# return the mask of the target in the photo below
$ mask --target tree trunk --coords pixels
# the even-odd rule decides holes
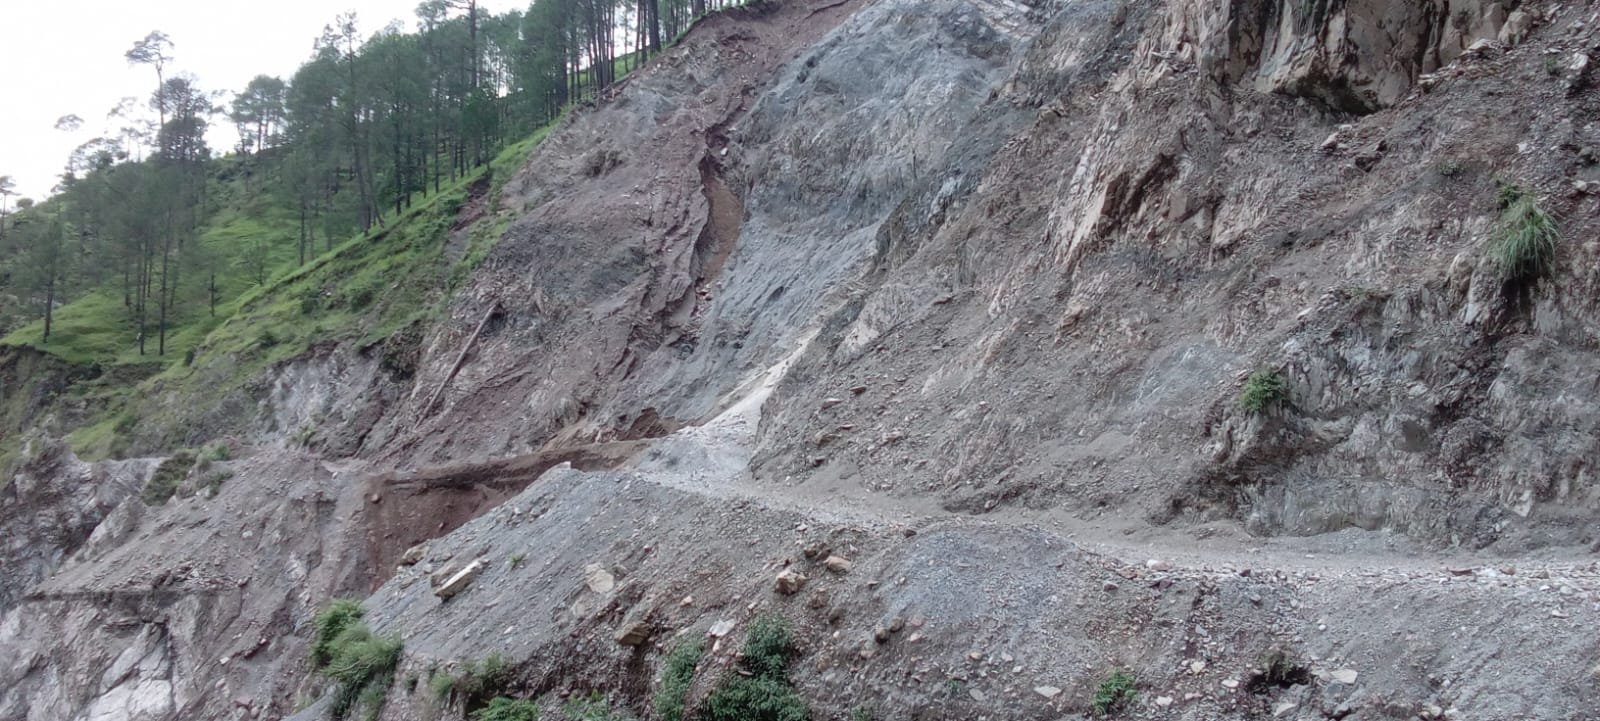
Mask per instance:
[[[54,292],[56,284],[56,271],[52,268],[46,291],[46,305],[44,319],[44,326],[42,343],[48,343],[51,334],[53,321]]]

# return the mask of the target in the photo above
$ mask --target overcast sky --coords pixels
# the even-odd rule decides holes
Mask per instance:
[[[368,35],[398,18],[414,28],[414,9],[420,0],[52,0],[45,2],[5,2],[0,28],[0,175],[14,176],[21,196],[43,199],[56,182],[72,149],[112,127],[105,114],[123,97],[138,96],[142,105],[155,88],[154,72],[149,67],[129,68],[123,53],[152,30],[167,32],[176,47],[168,70],[192,73],[204,90],[238,91],[257,73],[288,77],[311,54],[313,41],[340,11],[356,10],[363,33]],[[216,119],[226,132],[211,134],[213,149],[230,149],[236,135],[224,117]],[[74,113],[85,120],[82,130],[67,134],[53,129],[56,119]],[[497,13],[527,5],[526,0],[479,0],[481,9]]]

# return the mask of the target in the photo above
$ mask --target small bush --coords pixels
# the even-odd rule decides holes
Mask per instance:
[[[506,697],[498,697],[489,701],[484,707],[473,713],[471,717],[473,721],[538,721],[540,714],[539,704],[535,701],[524,699],[514,699]]]
[[[865,706],[856,706],[851,713],[851,721],[876,721],[876,713],[873,708]]]
[[[783,678],[747,677],[734,675],[728,678],[708,696],[705,703],[706,719],[710,721],[810,721],[810,711],[806,703]]]
[[[753,622],[742,650],[742,663],[747,670],[759,677],[784,677],[790,660],[795,650],[792,631],[787,622],[781,616],[760,616]]]
[[[1093,710],[1097,715],[1106,716],[1114,714],[1130,706],[1137,698],[1136,679],[1130,672],[1118,669],[1104,681],[1097,690],[1093,700]]]
[[[204,475],[200,486],[205,490],[205,494],[207,498],[214,498],[218,495],[223,484],[232,477],[232,474],[221,471],[212,471]]]
[[[180,485],[194,467],[196,460],[194,452],[185,450],[177,452],[159,464],[141,494],[141,498],[145,504],[150,506],[163,505],[175,495]]]
[[[585,698],[574,698],[563,705],[563,713],[569,721],[632,721],[632,717],[626,713],[613,710],[603,695],[598,691]]]
[[[1247,380],[1239,398],[1239,406],[1251,414],[1258,414],[1287,400],[1287,387],[1284,379],[1278,371],[1262,369],[1252,373]]]
[[[1492,252],[1508,279],[1530,279],[1546,274],[1550,269],[1556,256],[1559,231],[1553,219],[1539,204],[1535,198],[1511,186],[1502,190],[1503,212],[1497,241]],[[1512,193],[1508,203],[1506,195]]]
[[[511,555],[509,561],[512,568],[520,568],[526,561],[527,557],[526,553],[519,552]]]
[[[741,664],[752,676],[729,674],[706,699],[705,708],[708,721],[810,721],[809,705],[791,687],[787,678],[787,667],[795,651],[792,630],[783,618],[775,616],[761,616],[753,623],[742,650]]]
[[[376,298],[377,292],[373,286],[369,285],[363,285],[350,291],[347,297],[348,304],[352,310],[361,310],[371,305]]]
[[[654,706],[659,717],[664,721],[683,721],[686,700],[693,681],[695,671],[704,652],[704,644],[698,641],[690,641],[679,644],[667,656],[661,686],[654,699]]]
[[[229,461],[231,453],[229,447],[224,443],[215,443],[205,447],[199,454],[199,460],[208,463]]]

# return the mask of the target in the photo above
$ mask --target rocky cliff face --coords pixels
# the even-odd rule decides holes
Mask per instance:
[[[0,519],[29,540],[7,545],[3,604],[0,719],[320,717],[328,701],[305,661],[311,613],[335,595],[365,595],[371,626],[406,643],[384,718],[460,718],[419,682],[497,653],[513,666],[517,695],[557,698],[598,691],[643,717],[666,649],[682,638],[713,641],[689,699],[700,700],[755,614],[779,612],[799,628],[802,654],[792,676],[821,719],[872,707],[880,718],[1088,717],[1096,689],[1114,668],[1134,671],[1140,691],[1131,718],[1586,719],[1600,704],[1600,656],[1586,631],[1600,618],[1600,572],[1592,558],[1599,366],[1593,200],[1596,92],[1587,85],[1595,17],[1580,3],[1111,0],[797,0],[721,14],[550,136],[487,211],[510,229],[426,340],[415,379],[390,378],[353,349],[322,350],[259,381],[266,404],[219,489],[148,508],[113,481],[147,466],[84,467],[42,453],[11,483]],[[1509,183],[1560,220],[1558,262],[1539,277],[1509,276],[1493,257]],[[1281,381],[1283,398],[1256,413],[1238,402],[1249,375]],[[311,418],[336,419],[314,456],[284,442]],[[470,583],[442,602],[429,582],[482,561]]]

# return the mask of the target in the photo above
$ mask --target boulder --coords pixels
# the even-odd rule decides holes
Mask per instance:
[[[785,570],[776,577],[775,587],[776,591],[785,595],[793,595],[802,590],[809,578],[795,569],[791,568]]]
[[[638,647],[644,645],[650,638],[654,632],[654,626],[643,620],[630,623],[625,623],[615,636],[616,642],[621,645],[631,647]]]

